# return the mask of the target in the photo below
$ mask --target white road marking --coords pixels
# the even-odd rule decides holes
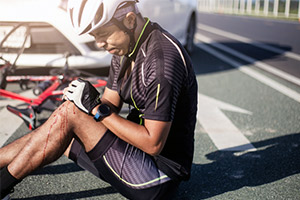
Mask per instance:
[[[290,58],[300,61],[300,55],[289,51],[285,51],[281,49],[259,42],[255,41],[245,37],[235,34],[219,29],[203,24],[199,23],[198,25],[197,23],[197,28],[223,36],[229,38],[242,42],[258,47],[266,50],[271,51],[278,54],[283,55]]]
[[[294,76],[280,70],[279,70],[272,66],[254,59],[233,49],[219,43],[214,42],[214,41],[207,37],[198,33],[197,32],[196,37],[197,39],[209,44],[213,46],[229,53],[252,64],[253,65],[271,73],[282,78],[291,82],[299,86],[300,86],[300,79]]]
[[[14,114],[10,112],[5,107],[0,110],[0,128],[1,126],[0,133],[0,147],[2,147],[7,140],[11,137],[18,128],[22,125],[23,121],[20,117],[18,117]],[[15,106],[23,103],[21,101],[9,100],[2,100],[4,101],[0,101],[1,102],[1,106],[10,105]],[[21,95],[28,97],[33,97],[32,90],[27,90],[29,91],[22,92]],[[3,102],[5,103],[7,104],[3,104]]]
[[[215,145],[219,150],[226,151],[255,151],[256,149],[249,141],[240,131],[227,117],[221,110],[226,110],[246,114],[252,114],[251,112],[223,102],[217,100],[199,93],[198,94],[198,109],[197,118],[199,122],[210,137]]]
[[[212,48],[205,44],[201,43],[196,45],[198,46],[198,47],[211,54],[221,60],[227,63],[236,68],[240,71],[246,74],[272,88],[283,94],[296,101],[300,103],[300,94],[297,92],[263,75],[250,68],[251,65],[243,65],[240,63],[224,55]],[[195,38],[197,38],[201,40],[201,38],[197,37]]]

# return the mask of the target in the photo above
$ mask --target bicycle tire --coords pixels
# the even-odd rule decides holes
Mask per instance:
[[[6,68],[4,67],[0,69],[0,87],[1,89],[5,89],[7,85],[7,83],[6,78],[8,73]]]

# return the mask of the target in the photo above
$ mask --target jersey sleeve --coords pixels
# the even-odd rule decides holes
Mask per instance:
[[[112,60],[111,61],[111,66],[110,66],[108,79],[106,87],[108,87],[110,89],[117,91],[117,82],[119,74],[120,68],[120,58],[116,56],[113,56]]]
[[[149,86],[146,93],[146,98],[147,100],[145,105],[144,118],[147,119],[157,120],[164,121],[173,121],[176,105],[177,100],[176,102],[177,97],[175,96],[174,95],[173,89],[172,87],[166,78],[160,76],[159,80],[155,79]]]

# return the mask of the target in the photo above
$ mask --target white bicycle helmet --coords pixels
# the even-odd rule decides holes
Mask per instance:
[[[78,34],[89,33],[98,28],[109,23],[112,19],[114,15],[116,10],[121,7],[127,3],[134,2],[132,3],[139,2],[136,0],[69,0],[68,5],[68,12],[73,26]]]

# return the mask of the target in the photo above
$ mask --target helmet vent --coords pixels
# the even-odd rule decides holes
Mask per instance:
[[[73,27],[74,27],[73,14],[74,9],[73,8],[69,10],[71,11],[69,12],[71,20]]]
[[[103,4],[102,2],[98,9],[95,16],[94,20],[94,24],[98,24],[102,18],[103,16]]]
[[[81,23],[81,19],[83,11],[83,10],[87,2],[87,0],[84,0],[81,5],[79,12],[80,14],[78,16],[78,25],[79,27]]]
[[[84,31],[83,30],[81,34],[83,34],[90,30],[92,26],[91,25],[90,23],[87,28],[86,26],[86,29]]]

